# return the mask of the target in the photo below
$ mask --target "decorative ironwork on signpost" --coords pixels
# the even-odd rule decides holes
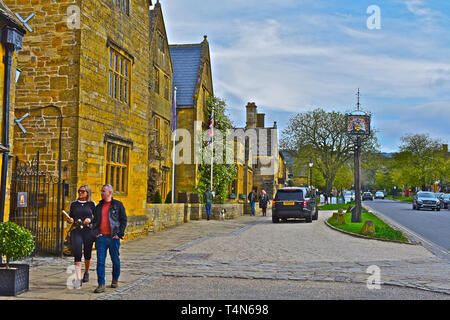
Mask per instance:
[[[361,151],[361,137],[364,136],[370,135],[370,128],[371,116],[365,112],[361,110],[360,105],[360,92],[358,87],[357,98],[357,105],[356,110],[351,113],[346,115],[346,133],[350,136],[355,138],[354,157],[354,166],[355,174],[354,172],[355,182],[355,210],[352,210],[352,216],[351,223],[357,223],[361,222],[361,211],[362,207],[361,202],[361,183],[360,179],[361,175],[361,167],[360,163]]]

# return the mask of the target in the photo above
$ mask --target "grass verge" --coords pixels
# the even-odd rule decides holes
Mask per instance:
[[[393,199],[405,202],[412,203],[413,201],[413,196],[407,196],[409,197],[403,196],[397,196],[393,197],[392,195],[388,195],[384,198],[391,199]]]
[[[361,234],[360,232],[366,220],[370,220],[373,221],[375,228],[375,234],[371,235],[367,235],[368,237],[391,240],[399,241],[407,243],[408,239],[399,231],[394,229],[387,224],[372,213],[365,210],[363,210],[361,214],[362,216],[362,223],[351,223],[351,213],[344,213],[346,224],[337,225],[336,220],[332,218],[328,219],[328,223],[334,227],[345,231],[357,234]]]
[[[334,210],[343,209],[347,209],[350,207],[354,207],[355,205],[354,201],[346,204],[327,204],[318,206],[318,209],[321,210]]]

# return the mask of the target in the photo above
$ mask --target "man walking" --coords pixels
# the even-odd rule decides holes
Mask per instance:
[[[255,216],[255,204],[258,199],[257,192],[256,193],[256,188],[253,188],[251,192],[250,192],[248,196],[248,200],[250,201],[251,207],[251,216]]]
[[[125,208],[121,202],[112,198],[113,188],[110,184],[102,186],[101,193],[102,199],[96,207],[94,212],[93,225],[93,231],[96,236],[97,264],[97,270],[98,286],[93,293],[101,293],[105,291],[105,262],[108,249],[113,264],[112,273],[112,279],[111,288],[117,288],[120,274],[120,261],[119,254],[120,240],[124,236],[127,223],[127,218]]]
[[[212,206],[213,198],[213,194],[210,189],[207,189],[204,194],[203,199],[205,204],[207,216],[207,220],[210,220],[211,206]]]

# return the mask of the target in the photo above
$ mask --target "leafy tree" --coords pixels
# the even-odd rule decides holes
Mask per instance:
[[[295,153],[296,157],[302,159],[306,162],[311,157],[314,163],[314,167],[322,176],[325,181],[326,192],[330,192],[339,170],[342,166],[350,161],[354,155],[354,141],[346,133],[346,115],[338,112],[327,112],[320,108],[309,112],[299,113],[290,118],[288,127],[282,133],[281,148],[290,150]],[[371,135],[361,137],[361,146],[362,154],[369,152],[374,152],[377,146],[377,140],[373,129]]]
[[[229,185],[237,178],[237,169],[235,164],[225,164],[213,163],[213,189],[215,192],[215,202],[224,203],[228,195]],[[233,127],[232,123],[226,113],[226,103],[224,100],[210,95],[207,102],[207,106],[204,111],[205,119],[209,119],[214,108],[214,131],[222,131],[224,137],[227,129],[232,129]],[[202,163],[199,167],[199,174],[200,178],[194,190],[201,195],[210,187],[211,164],[208,157],[203,157]],[[205,143],[203,146],[203,154],[210,155],[210,146]],[[225,159],[226,148],[222,151],[224,152],[223,156]],[[204,129],[205,130],[209,129],[208,128],[207,124]]]
[[[438,140],[434,140],[427,134],[413,134],[411,135],[406,135],[401,138],[402,143],[399,148],[400,152],[394,155],[394,167],[401,172],[401,177],[398,182],[404,185],[418,186],[425,190],[436,181],[448,177],[445,164],[447,160],[442,151],[442,143]]]

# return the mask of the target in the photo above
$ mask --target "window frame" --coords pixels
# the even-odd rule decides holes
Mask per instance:
[[[108,68],[108,94],[111,99],[117,100],[129,106],[131,105],[131,86],[132,64],[132,60],[119,50],[110,46],[108,48],[108,55],[109,59]]]
[[[113,0],[113,6],[119,8],[121,12],[129,16],[130,14],[130,0]]]
[[[160,94],[160,76],[161,72],[156,66],[155,68],[155,94],[156,92],[159,96]]]
[[[123,144],[111,141],[105,141],[105,176],[104,178],[105,184],[110,184],[114,187],[114,192],[118,194],[124,195],[128,194],[129,175],[130,161],[130,146]],[[117,162],[118,157],[120,157],[119,162]],[[114,155],[114,159],[112,158]]]

